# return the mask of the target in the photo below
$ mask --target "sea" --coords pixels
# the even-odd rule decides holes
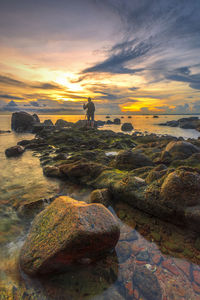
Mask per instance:
[[[119,204],[108,209],[116,216],[120,224],[122,236],[117,244],[116,251],[112,258],[107,263],[107,268],[102,270],[102,263],[97,263],[93,266],[72,270],[65,274],[59,274],[48,278],[33,279],[23,274],[18,265],[18,255],[28,233],[30,224],[19,216],[18,207],[20,202],[24,203],[41,199],[48,205],[48,200],[57,195],[68,195],[78,200],[87,201],[91,191],[78,185],[47,178],[43,174],[39,159],[31,150],[25,152],[22,156],[15,158],[6,158],[5,153],[6,148],[16,145],[18,141],[35,138],[33,134],[27,133],[11,133],[0,133],[0,164],[1,168],[0,185],[0,299],[4,299],[69,300],[127,300],[131,299],[142,300],[172,299],[177,300],[200,300],[200,256],[195,247],[196,236],[186,231],[130,208],[125,204]],[[154,133],[161,135],[170,135],[186,139],[191,138],[198,139],[200,132],[195,130],[167,127],[158,124],[186,117],[186,115],[164,115],[154,118],[150,115],[97,115],[95,119],[104,121],[120,118],[122,123],[128,122],[133,124],[134,130],[147,134]],[[85,119],[85,115],[39,115],[41,122],[50,118],[54,124],[58,119],[74,122]],[[1,114],[0,119],[0,130],[11,130],[11,114]],[[121,125],[106,125],[101,128],[121,132]],[[141,267],[148,270],[135,279],[134,270],[140,270]],[[158,289],[158,284],[162,291],[162,299],[153,293]]]

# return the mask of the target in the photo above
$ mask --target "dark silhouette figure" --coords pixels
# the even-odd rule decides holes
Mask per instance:
[[[90,97],[88,99],[88,103],[83,105],[84,110],[87,109],[87,118],[88,124],[89,126],[91,123],[91,127],[94,127],[94,118],[95,106]]]

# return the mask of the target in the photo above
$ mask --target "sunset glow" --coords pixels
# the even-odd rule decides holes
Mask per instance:
[[[12,110],[13,100],[17,105],[19,109],[38,110],[56,112],[62,110],[66,113],[82,113],[82,103],[90,96],[96,103],[98,113],[126,113],[200,113],[200,60],[199,56],[200,46],[198,37],[200,2],[195,0],[190,2],[176,3],[172,0],[153,2],[145,9],[147,1],[104,1],[61,1],[56,2],[44,0],[42,3],[22,0],[11,5],[5,1],[0,8],[1,19],[0,40],[0,65],[1,69],[0,80],[0,110]]]

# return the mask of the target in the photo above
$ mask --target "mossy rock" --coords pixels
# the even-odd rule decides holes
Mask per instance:
[[[173,252],[177,252],[180,253],[184,251],[184,246],[180,244],[176,241],[172,242],[173,241],[165,241],[164,244],[165,248]]]
[[[152,234],[151,235],[154,241],[159,242],[161,241],[161,237],[160,233],[154,231],[150,233]]]

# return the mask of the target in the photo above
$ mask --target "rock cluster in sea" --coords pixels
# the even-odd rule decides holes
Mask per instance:
[[[200,131],[200,119],[197,117],[189,117],[187,118],[182,118],[178,120],[167,121],[166,123],[160,123],[159,125],[163,126],[178,127],[185,129],[195,129],[199,131]]]
[[[58,178],[66,182],[70,181],[92,189],[91,203],[101,203],[107,206],[111,203],[116,204],[120,201],[149,214],[200,233],[200,140],[190,139],[186,141],[169,136],[158,136],[154,134],[144,135],[117,133],[107,130],[100,130],[84,127],[82,122],[66,126],[60,121],[59,126],[44,126],[37,133],[35,138],[29,141],[25,140],[20,142],[19,145],[32,150],[39,156],[45,176]],[[41,222],[46,219],[38,215],[34,221],[33,226],[21,254],[21,265],[26,272],[32,274],[43,272],[43,267],[53,270],[49,259],[41,262],[41,258],[35,261],[30,259],[37,252],[36,258],[40,256],[37,251],[43,250],[34,248],[46,234],[43,230],[46,225]],[[58,238],[56,230],[49,238],[53,246],[55,239],[63,250],[63,232]],[[58,247],[55,254],[55,266],[62,269],[59,263],[65,261]],[[75,257],[79,260],[88,261],[92,258],[90,250],[86,247],[89,251],[81,257]],[[50,206],[41,213],[42,215],[48,213],[52,206],[62,203],[67,201],[54,200]],[[117,239],[116,229],[114,241],[106,250],[114,249]],[[101,219],[111,224],[105,210],[105,214]],[[102,245],[108,240],[102,238],[104,234],[99,233]],[[79,205],[72,201],[76,211],[80,210]],[[140,278],[136,276],[134,280],[139,285]],[[147,256],[144,252],[144,256],[138,257],[138,260]],[[52,248],[46,252],[52,254]],[[91,227],[94,222],[89,220]],[[85,203],[84,208],[89,207]],[[107,153],[114,153],[108,156]],[[155,235],[155,239],[159,238]]]

